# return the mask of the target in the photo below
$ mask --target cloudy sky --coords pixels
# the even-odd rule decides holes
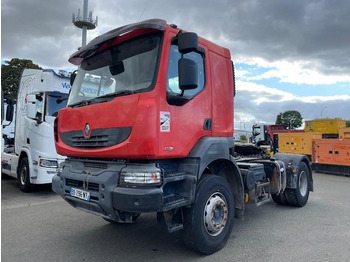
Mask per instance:
[[[93,11],[93,17],[98,16],[98,27],[93,31],[88,31],[88,41],[100,34],[125,24],[152,18],[161,18],[189,31],[193,31],[206,38],[230,49],[236,70],[237,94],[235,100],[235,118],[236,128],[247,129],[255,122],[273,123],[278,113],[288,110],[298,110],[306,120],[324,117],[350,119],[350,0],[304,0],[296,1],[268,0],[264,1],[254,0],[179,0],[175,1],[161,0],[146,1],[142,0],[89,0],[89,11]],[[81,31],[72,24],[72,12],[77,13],[79,7],[82,11],[83,0],[1,0],[1,63],[14,57],[30,59],[44,68],[67,69],[75,68],[67,62],[68,58],[81,44]]]

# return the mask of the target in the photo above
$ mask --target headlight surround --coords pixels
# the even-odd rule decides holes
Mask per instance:
[[[57,168],[58,166],[58,161],[56,160],[52,160],[40,158],[39,161],[39,166],[42,167],[53,168]]]
[[[121,176],[121,180],[126,184],[145,184],[143,185],[151,184],[153,185],[162,183],[161,182],[161,176],[160,172],[122,172]]]
[[[119,185],[122,186],[154,186],[161,185],[162,181],[162,171],[158,168],[154,166],[147,168],[140,166],[134,165],[136,166],[129,166],[123,169],[121,172],[119,180]]]

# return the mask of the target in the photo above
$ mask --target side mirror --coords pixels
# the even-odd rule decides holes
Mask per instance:
[[[179,87],[182,91],[187,90],[196,89],[198,86],[198,65],[196,61],[190,59],[182,58],[181,58],[178,63],[179,81]]]
[[[36,117],[36,95],[34,94],[28,94],[27,97],[27,117],[33,119],[37,118]]]
[[[179,51],[181,54],[185,54],[193,51],[197,51],[198,49],[198,35],[195,33],[189,32],[185,32],[187,33],[182,33],[178,34],[178,47]]]
[[[8,99],[7,101],[6,114],[6,121],[11,122],[13,121],[14,107],[14,101],[12,99]]]
[[[2,90],[1,91],[1,124],[3,122],[4,118],[4,94]]]
[[[77,72],[79,71],[76,70],[71,74],[70,79],[70,85],[72,86],[77,75]]]

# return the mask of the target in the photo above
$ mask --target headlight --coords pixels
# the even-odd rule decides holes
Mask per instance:
[[[129,185],[141,186],[144,185],[144,186],[151,185],[160,185],[161,183],[161,173],[159,172],[122,172],[120,178],[120,185],[124,186],[128,184]]]
[[[58,163],[57,160],[40,159],[39,159],[39,166],[43,167],[56,168],[58,167]]]

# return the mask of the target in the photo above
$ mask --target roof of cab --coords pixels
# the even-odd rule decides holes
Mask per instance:
[[[112,30],[95,38],[85,46],[81,48],[70,57],[68,61],[75,65],[79,65],[83,59],[90,56],[94,54],[102,44],[109,40],[126,33],[132,31],[136,29],[156,29],[160,31],[164,31],[166,29],[167,25],[166,21],[161,19],[150,19],[144,21],[126,25]]]

